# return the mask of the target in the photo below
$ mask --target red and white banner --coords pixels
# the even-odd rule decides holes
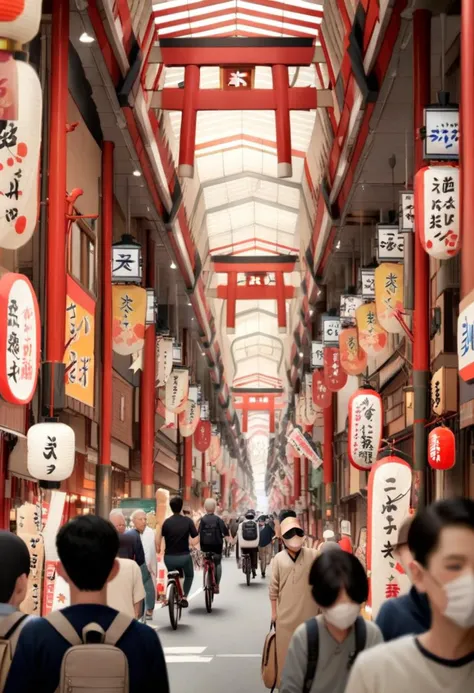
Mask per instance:
[[[348,455],[350,463],[357,469],[365,471],[370,470],[376,461],[382,440],[383,420],[383,410],[382,399],[378,393],[370,389],[358,389],[351,397],[349,401],[348,444]]]
[[[332,392],[328,389],[322,371],[318,370],[314,370],[312,377],[313,378],[312,387],[312,391],[313,401],[316,406],[322,409],[330,407],[332,403]]]
[[[341,365],[339,348],[325,347],[324,350],[324,378],[327,388],[332,392],[337,392],[342,389],[343,389],[347,382],[347,374],[343,369]]]
[[[314,450],[299,428],[295,426],[287,438],[288,442],[296,452],[298,457],[305,457],[311,461],[313,469],[319,468],[324,463]]]
[[[156,386],[160,387],[165,385],[171,373],[173,366],[173,338],[168,338],[158,337],[156,341]]]
[[[189,373],[187,369],[183,368],[174,368],[171,373],[165,385],[165,403],[166,409],[176,414],[184,411],[188,397],[189,385]]]
[[[399,566],[394,553],[400,525],[409,514],[412,477],[412,471],[410,465],[399,457],[389,456],[375,463],[370,472],[368,484],[368,529],[367,552],[367,571],[370,576],[370,590],[368,603],[372,609],[372,618],[375,619],[383,603],[388,599],[397,597],[407,589],[408,582],[403,571]]]

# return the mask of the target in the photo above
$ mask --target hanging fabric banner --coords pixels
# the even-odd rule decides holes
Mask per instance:
[[[158,337],[156,341],[156,386],[160,387],[165,385],[171,373],[173,366],[173,338],[163,337]]]
[[[384,263],[375,269],[375,299],[377,319],[382,328],[388,333],[399,334],[405,333],[402,326],[396,315],[402,316],[404,312],[404,269],[402,264],[392,263]]]
[[[370,389],[359,389],[350,397],[348,411],[349,418],[348,425],[348,455],[350,463],[357,469],[365,471],[370,470],[376,461],[382,439],[383,425],[383,410],[382,399],[378,393]]]
[[[170,376],[167,381],[165,388],[165,407],[171,412],[180,414],[184,409],[188,398],[189,380],[189,373],[187,369],[183,368],[174,368],[172,371]]]
[[[211,422],[208,420],[200,420],[194,434],[194,445],[196,449],[200,452],[204,453],[209,449],[211,442]]]
[[[375,463],[369,475],[368,488],[368,516],[367,571],[370,576],[370,590],[368,602],[372,609],[372,619],[375,620],[382,605],[387,599],[398,597],[408,585],[403,570],[398,569],[398,563],[394,552],[400,526],[409,514],[409,508],[412,479],[412,473],[410,465],[399,457],[389,456]]]
[[[113,334],[112,339],[114,352],[120,355],[130,355],[144,348],[146,308],[147,298],[146,289],[138,286],[126,285],[112,285]]]
[[[425,251],[432,257],[441,260],[449,259],[457,254],[461,247],[460,224],[460,179],[459,168],[456,164],[455,165],[429,166],[420,169],[415,176],[415,227]]]
[[[308,440],[306,438],[300,428],[296,427],[293,429],[288,437],[288,442],[296,452],[297,456],[301,457],[305,457],[311,461],[313,469],[317,469],[322,465],[323,461],[315,451]]]
[[[317,411],[314,405],[312,391],[312,373],[305,373],[304,395],[304,399],[303,420],[304,425],[309,426],[314,425],[315,419],[316,421]]]
[[[189,437],[193,435],[196,429],[200,419],[200,407],[197,401],[197,387],[189,387],[189,395],[184,410],[179,415],[179,428],[180,434],[184,437]]]
[[[342,330],[339,336],[339,345],[341,366],[348,375],[358,375],[363,373],[367,366],[367,354],[360,348],[357,328],[351,327]]]
[[[381,354],[388,346],[388,340],[386,331],[380,325],[377,320],[376,307],[376,303],[367,303],[357,309],[356,313],[356,317],[359,341],[360,346],[368,356],[376,356]]]
[[[347,373],[342,369],[340,359],[340,353],[339,348],[325,347],[324,352],[324,380],[327,387],[331,392],[336,392],[342,389],[347,384]]]
[[[164,419],[164,424],[160,428],[160,430],[169,429],[176,429],[177,427],[175,414],[166,409],[164,402],[165,394],[164,388],[160,388],[158,401],[157,399],[156,413]]]
[[[221,447],[220,436],[212,433],[209,451],[209,461],[211,465],[215,465],[218,460],[221,453]]]
[[[322,409],[328,408],[332,403],[332,393],[327,387],[323,373],[320,369],[313,372],[312,395],[314,404]]]

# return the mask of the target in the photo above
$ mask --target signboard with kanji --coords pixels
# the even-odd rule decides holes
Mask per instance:
[[[460,174],[459,167],[454,164],[444,166],[430,166],[420,169],[415,176],[415,209],[416,225],[423,247],[429,255],[439,260],[446,260],[456,255],[461,247],[460,224]]]
[[[365,268],[360,270],[361,292],[363,299],[371,299],[375,298],[375,269],[369,269]]]
[[[340,298],[340,317],[343,324],[347,325],[351,324],[355,324],[355,312],[358,307],[363,304],[364,300],[362,296],[358,295],[346,294],[342,294]]]
[[[430,106],[424,110],[424,125],[426,129],[426,133],[424,141],[424,158],[435,160],[457,160],[459,157],[459,110],[457,106],[451,108]]]
[[[221,88],[225,90],[231,90],[235,89],[244,90],[248,90],[253,89],[255,68],[246,66],[236,66],[232,67],[221,67]]]
[[[95,343],[95,300],[78,285],[69,275],[67,281],[66,314],[66,334],[65,339],[66,347],[64,361],[66,365],[66,395],[83,403],[90,407],[94,407],[94,393],[95,359],[94,349]]]
[[[328,346],[337,347],[339,343],[339,334],[341,327],[341,321],[339,317],[332,316],[326,315],[322,315],[322,340],[324,346]]]
[[[400,198],[399,221],[399,229],[401,233],[409,232],[413,232],[415,215],[414,210],[414,191],[400,191]]]
[[[324,350],[322,342],[316,341],[312,341],[312,358],[311,362],[312,368],[322,368],[324,364]]]
[[[459,373],[461,378],[466,382],[470,383],[474,382],[474,296],[468,296],[461,304],[458,320],[457,339],[457,346]]]
[[[378,262],[402,262],[404,258],[404,236],[400,232],[399,227],[395,225],[386,225],[380,224],[377,228],[377,254]]]

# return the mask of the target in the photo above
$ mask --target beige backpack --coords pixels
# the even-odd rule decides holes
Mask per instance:
[[[65,640],[70,643],[71,648],[66,651],[62,661],[60,676],[60,682],[56,693],[83,693],[87,691],[94,691],[98,693],[129,693],[129,674],[128,661],[125,655],[116,645],[133,621],[131,617],[119,612],[106,632],[96,623],[91,623],[83,629],[81,638],[69,621],[60,611],[55,611],[45,618]],[[100,642],[88,643],[87,638],[90,632],[99,634]]]
[[[11,664],[13,657],[15,647],[23,623],[27,617],[27,614],[17,611],[0,620],[0,692],[3,691]]]

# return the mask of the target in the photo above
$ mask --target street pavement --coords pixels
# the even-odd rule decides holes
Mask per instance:
[[[234,556],[223,560],[223,575],[220,594],[215,597],[211,615],[206,612],[202,582],[202,572],[196,572],[190,597],[190,607],[185,610],[177,631],[171,629],[167,608],[157,609],[150,625],[158,632],[167,660],[171,693],[180,693],[191,690],[196,693],[237,693],[244,690],[254,692],[264,689],[260,676],[260,661],[264,640],[270,624],[270,604],[268,596],[269,570],[266,579],[262,579],[259,573],[250,586],[246,586],[244,574],[237,568]]]

